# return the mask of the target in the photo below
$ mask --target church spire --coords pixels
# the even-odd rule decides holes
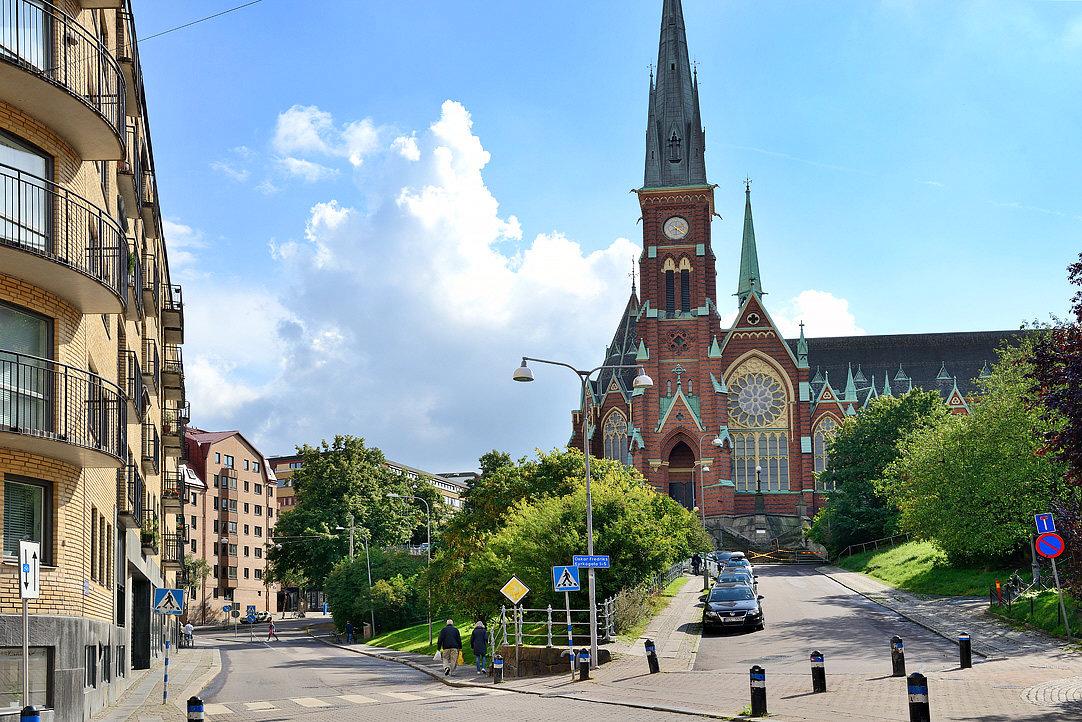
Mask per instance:
[[[682,9],[680,0],[664,0],[663,7],[656,75],[651,84],[645,159],[644,188],[676,187],[706,184],[705,159],[705,134],[702,128],[699,109],[697,77],[693,78],[689,57]]]
[[[742,307],[752,290],[758,295],[763,295],[758,260],[750,197],[750,179],[745,179],[745,187],[746,197],[740,267],[737,296],[738,296],[738,307]]]

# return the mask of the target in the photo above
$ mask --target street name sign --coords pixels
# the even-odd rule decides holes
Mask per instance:
[[[572,566],[553,566],[552,573],[554,591],[559,592],[576,592],[581,590],[578,567]]]
[[[609,555],[573,555],[573,566],[581,568],[601,568],[605,569],[610,568]]]
[[[1065,543],[1062,537],[1056,533],[1052,532],[1049,532],[1039,535],[1036,541],[1036,551],[1043,557],[1050,559],[1054,559],[1061,555],[1065,548]]]
[[[516,604],[530,591],[528,587],[519,580],[516,576],[512,576],[510,580],[501,588],[500,592],[514,604]]]
[[[40,594],[40,543],[24,540],[19,542],[19,585],[20,597],[24,599],[38,598]]]
[[[1040,534],[1056,532],[1056,529],[1053,516],[1051,513],[1041,513],[1034,516],[1037,532]]]
[[[179,589],[154,589],[154,611],[161,614],[174,615],[178,615],[182,614],[184,608],[183,597],[183,590]]]

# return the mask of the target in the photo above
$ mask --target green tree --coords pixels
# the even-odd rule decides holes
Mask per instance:
[[[344,559],[337,564],[326,580],[325,589],[335,623],[341,629],[347,621],[352,621],[359,629],[360,623],[369,621],[370,609],[373,604],[378,632],[412,624],[427,617],[427,602],[421,576],[427,561],[425,557],[411,555],[403,551],[372,548],[370,552],[373,584],[369,594],[367,565],[363,553],[355,556],[354,560]]]
[[[1032,338],[1019,347],[1004,347],[989,377],[977,380],[981,391],[968,416],[952,416],[914,431],[901,441],[899,458],[886,470],[881,488],[901,510],[901,528],[937,543],[955,563],[984,564],[1003,561],[1028,546],[1035,512],[1045,511],[1064,495],[1066,464],[1040,454],[1042,444],[1054,421],[1045,417],[1044,410],[1030,403]]]
[[[846,420],[838,429],[829,446],[830,454],[828,467],[818,478],[829,488],[833,486],[828,505],[815,517],[810,536],[835,554],[849,545],[888,536],[896,532],[898,508],[879,491],[878,485],[887,466],[898,457],[898,441],[915,429],[935,424],[949,414],[938,393],[919,390],[914,390],[900,397],[879,397],[857,416]]]
[[[388,498],[388,493],[417,496],[426,500],[432,510],[435,536],[446,511],[438,490],[424,479],[412,479],[389,471],[381,450],[365,446],[363,438],[339,435],[330,443],[324,440],[318,448],[306,445],[297,449],[303,466],[292,476],[297,504],[279,517],[268,552],[270,581],[283,581],[290,573],[300,575],[317,587],[321,586],[337,562],[348,555],[350,515],[355,525],[355,548],[360,548],[361,540],[367,538],[373,547],[425,540],[426,513],[424,505],[409,500]]]

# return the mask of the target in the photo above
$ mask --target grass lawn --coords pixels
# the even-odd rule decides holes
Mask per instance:
[[[915,593],[954,596],[977,596],[986,595],[989,587],[997,578],[1004,582],[1013,573],[1013,569],[982,569],[953,567],[947,561],[945,554],[931,543],[924,541],[915,541],[887,549],[859,553],[841,559],[836,564],[848,570],[866,573],[900,589]],[[1020,574],[1028,579],[1028,570],[1020,569]]]
[[[428,632],[429,628],[427,622],[378,635],[367,642],[368,644],[395,650],[425,654],[431,657],[436,652],[435,641],[439,632],[445,625],[445,620],[433,620],[433,643],[430,647],[428,640]],[[463,653],[466,663],[473,663],[474,657],[469,647],[469,640],[473,626],[472,622],[456,619],[456,624],[462,638],[464,646]]]
[[[1010,608],[1004,605],[990,608],[989,613],[1020,625],[1037,628],[1059,637],[1065,637],[1066,633],[1059,611],[1057,593],[1053,590],[1044,590],[1036,594],[1028,594],[1014,601]],[[1072,633],[1076,632],[1075,628],[1078,618],[1078,603],[1069,592],[1064,592],[1064,602],[1068,616],[1072,623]]]
[[[660,593],[649,598],[647,611],[639,623],[625,633],[617,636],[624,641],[633,641],[639,638],[651,620],[665,608],[673,597],[688,583],[693,583],[701,577],[691,577],[681,576],[674,579]]]

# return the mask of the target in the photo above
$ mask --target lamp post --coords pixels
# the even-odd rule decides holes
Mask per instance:
[[[431,596],[431,521],[432,520],[430,504],[424,499],[420,497],[411,495],[402,495],[394,493],[386,493],[387,498],[407,499],[411,499],[422,502],[426,508],[427,520],[427,563],[429,575],[428,584],[428,616],[429,638],[429,646],[432,645],[433,638],[432,619]]]
[[[705,507],[705,472],[709,471],[709,466],[705,465],[702,459],[702,442],[706,437],[711,436],[713,432],[705,432],[698,437],[698,451],[697,464],[699,468],[699,477],[700,487],[699,506],[703,528],[707,534]],[[708,587],[708,566],[705,556],[702,563],[704,580],[704,587]],[[724,444],[721,438],[715,435],[711,443],[716,447],[720,447]]]
[[[368,540],[371,532],[365,529],[365,535],[361,538],[365,551],[368,583],[371,631],[373,637],[375,634],[374,601],[372,598],[372,579]],[[349,558],[352,562],[354,558],[354,535],[355,527],[353,514],[349,513]],[[335,531],[344,531],[344,527],[338,526]]]
[[[521,366],[513,373],[513,380],[521,382],[532,382],[534,378],[532,370],[526,365],[529,361],[568,368],[579,377],[583,402],[583,443],[585,472],[587,542],[587,554],[593,556],[594,550],[590,457],[589,413],[589,403],[588,382],[592,374],[603,369],[638,369],[639,373],[633,380],[633,388],[650,388],[654,383],[640,365],[603,365],[587,371],[580,370],[566,363],[523,356]],[[591,566],[588,570],[588,586],[591,646],[590,666],[596,669],[598,663],[596,590],[594,570]]]

